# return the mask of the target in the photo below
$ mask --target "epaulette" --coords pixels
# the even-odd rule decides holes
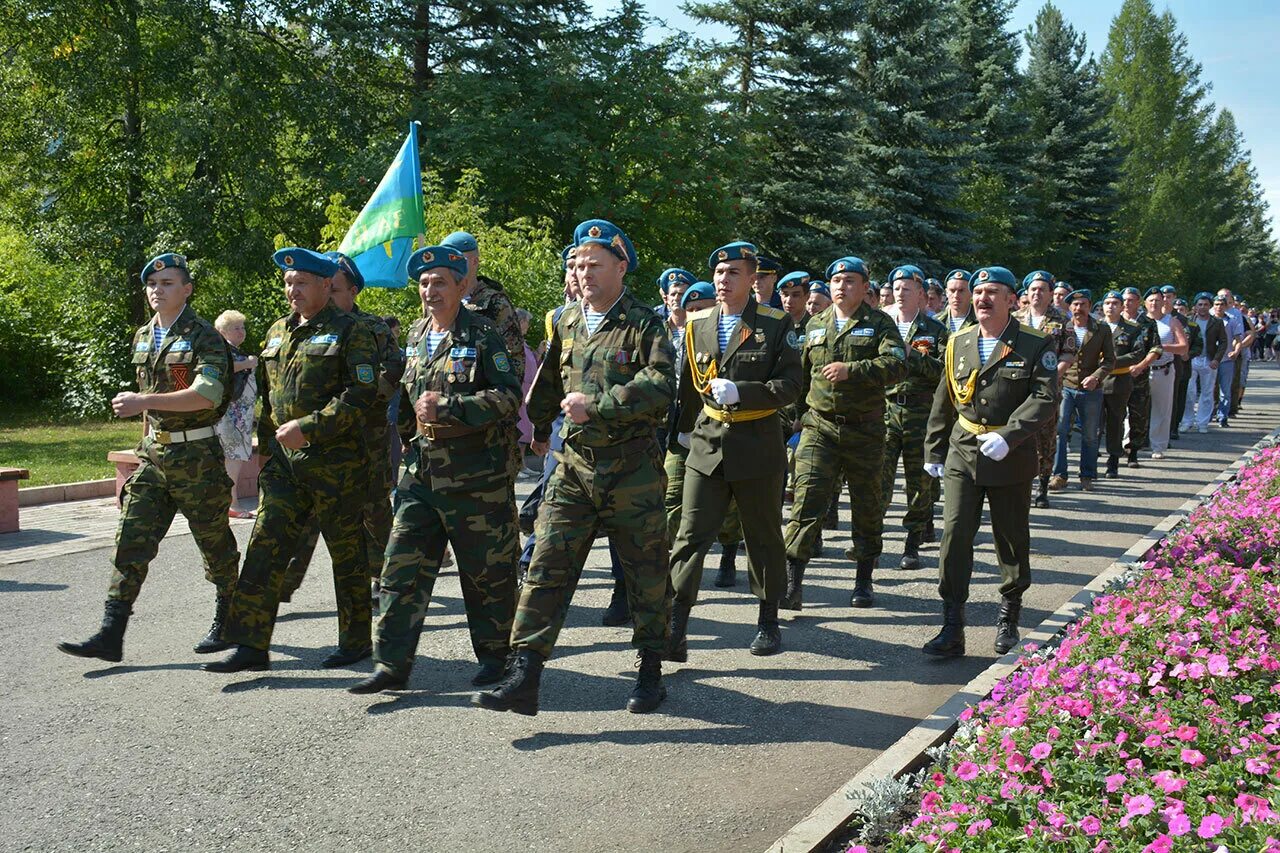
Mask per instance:
[[[686,322],[703,317],[710,314],[714,310],[714,306],[706,308],[700,309],[686,314]]]
[[[1047,333],[1036,329],[1028,324],[1021,325],[1019,331],[1024,332],[1036,338],[1043,339],[1048,337]],[[970,328],[977,328],[975,325]]]
[[[955,340],[965,334],[971,333],[977,336],[980,331],[980,327],[976,324],[965,326],[959,329],[955,332],[951,334],[951,340]],[[1023,326],[1022,329],[1028,329],[1031,327]]]
[[[757,304],[757,314],[779,320],[787,316],[786,312],[768,305]]]

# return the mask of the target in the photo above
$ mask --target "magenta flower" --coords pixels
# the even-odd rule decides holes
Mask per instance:
[[[1089,814],[1079,820],[1078,824],[1079,828],[1088,836],[1096,836],[1101,828],[1101,822],[1096,816]]]
[[[1117,773],[1107,776],[1105,779],[1106,789],[1107,793],[1114,793],[1122,787],[1126,781],[1126,776],[1122,773]]]
[[[1185,748],[1181,751],[1180,756],[1182,761],[1194,767],[1198,767],[1206,763],[1206,757],[1198,750]]]
[[[1206,839],[1213,838],[1221,832],[1224,826],[1223,818],[1217,814],[1211,813],[1203,817],[1197,829],[1197,835],[1201,838]]]
[[[1128,816],[1131,817],[1150,814],[1154,809],[1155,804],[1152,798],[1148,795],[1143,794],[1130,798],[1126,806]]]
[[[1265,759],[1255,758],[1250,758],[1245,761],[1246,770],[1251,773],[1261,775],[1267,774],[1270,770],[1270,764]]]
[[[1042,741],[1033,746],[1030,752],[1031,757],[1036,760],[1042,760],[1050,755],[1052,748],[1050,744]]]
[[[972,781],[979,775],[980,771],[978,765],[970,761],[965,761],[956,767],[956,777],[963,781]]]
[[[1191,830],[1191,826],[1190,819],[1181,811],[1170,816],[1168,822],[1168,830],[1170,835],[1175,837],[1184,835]]]
[[[1209,657],[1208,664],[1208,670],[1210,674],[1216,677],[1227,677],[1230,673],[1230,669],[1228,660],[1226,656],[1221,654],[1214,654]]]

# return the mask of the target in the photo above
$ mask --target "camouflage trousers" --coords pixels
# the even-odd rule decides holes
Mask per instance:
[[[1135,452],[1149,446],[1149,436],[1151,409],[1150,379],[1146,372],[1133,378],[1132,390],[1128,402],[1128,420],[1125,432],[1125,446],[1128,451]]]
[[[398,676],[407,677],[411,670],[423,624],[446,545],[453,546],[473,649],[480,662],[500,664],[506,658],[515,606],[518,527],[507,500],[507,480],[504,476],[479,480],[466,492],[437,492],[419,480],[406,478],[399,490],[400,498],[381,576],[381,614],[376,626],[374,660],[380,667]]]
[[[186,517],[204,563],[205,576],[223,595],[234,592],[240,555],[228,521],[232,484],[226,473],[223,452],[218,438],[162,446],[147,438],[137,452],[141,463],[125,484],[108,598],[132,603],[137,599],[150,565],[178,510]]]
[[[804,427],[796,453],[795,493],[791,518],[785,533],[786,554],[789,559],[807,561],[812,558],[814,546],[832,499],[839,491],[843,483],[848,482],[853,526],[853,552],[860,558],[877,558],[882,551],[883,509],[881,494],[886,442],[885,420],[879,418],[858,423],[839,426],[810,411],[804,417]]]
[[[1051,476],[1055,462],[1057,450],[1057,432],[1061,400],[1060,396],[1052,417],[1035,433],[1038,464],[1038,473],[1040,478],[1047,478]]]
[[[685,479],[686,463],[688,452],[685,448],[679,446],[678,450],[669,450],[666,455],[664,465],[667,482],[664,503],[667,521],[668,541],[673,543],[679,528]],[[731,500],[718,534],[717,540],[722,547],[733,546],[742,540],[742,527],[737,502]]]
[[[531,650],[546,658],[551,655],[597,532],[604,532],[618,553],[634,624],[632,646],[657,652],[665,649],[668,624],[668,547],[663,506],[665,478],[657,443],[649,439],[603,449],[590,462],[567,444],[560,457],[558,467],[548,482],[535,527],[536,543],[511,630],[511,648]]]
[[[935,479],[924,472],[924,446],[930,407],[920,401],[904,407],[892,401],[887,404],[885,422],[886,429],[881,498],[884,509],[881,514],[885,515],[892,500],[899,458],[902,462],[907,506],[902,525],[908,532],[922,532],[933,517]]]
[[[317,518],[331,557],[338,619],[338,647],[348,651],[368,646],[371,641],[371,611],[366,544],[361,527],[367,487],[361,482],[366,468],[363,455],[332,453],[306,458],[304,450],[290,454],[275,446],[259,477],[260,499],[258,514],[250,539],[223,636],[227,641],[266,651],[270,645],[288,562],[296,553],[311,519]]]

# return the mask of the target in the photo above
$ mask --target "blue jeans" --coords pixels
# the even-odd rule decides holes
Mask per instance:
[[[1230,411],[1235,367],[1235,360],[1224,360],[1219,363],[1217,371],[1217,382],[1218,404],[1215,417],[1219,422],[1227,419]]]
[[[1080,479],[1096,479],[1100,426],[1103,402],[1103,392],[1101,388],[1091,391],[1063,388],[1059,416],[1054,474],[1065,478],[1069,475],[1067,458],[1073,419],[1078,417],[1081,427]]]

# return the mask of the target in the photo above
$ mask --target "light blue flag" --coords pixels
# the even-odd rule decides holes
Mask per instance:
[[[408,261],[414,249],[415,238],[424,234],[425,229],[420,161],[418,151],[417,122],[410,123],[408,136],[380,183],[342,241],[339,251],[351,257],[365,279],[366,286],[396,288],[406,287]]]

